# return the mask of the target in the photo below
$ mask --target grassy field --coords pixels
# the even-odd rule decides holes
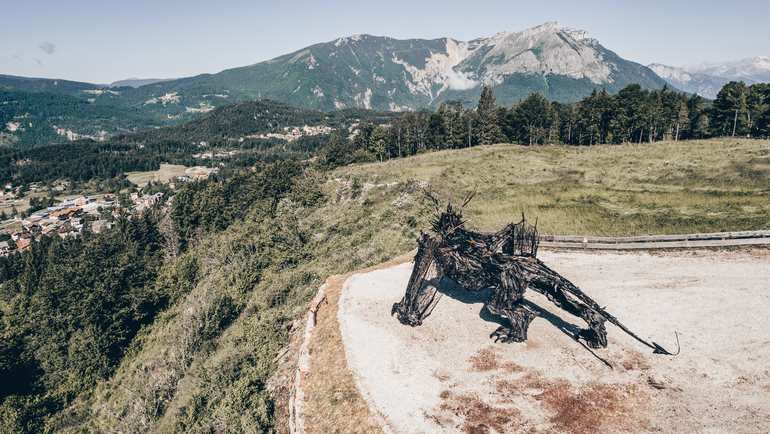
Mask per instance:
[[[337,178],[352,180],[363,186],[415,180],[429,183],[441,197],[461,201],[463,194],[476,188],[479,192],[465,213],[473,225],[485,229],[492,229],[525,213],[528,218],[537,220],[542,233],[557,234],[616,235],[662,234],[736,230],[766,229],[770,227],[770,141],[722,140],[667,142],[638,145],[606,145],[590,147],[497,145],[425,154],[410,158],[383,163],[345,167],[337,171]]]
[[[187,176],[192,178],[201,177],[206,177],[211,173],[212,169],[200,166],[192,167],[189,168],[183,165],[176,165],[163,163],[158,170],[154,171],[134,172],[127,172],[126,174],[128,181],[142,188],[150,182],[158,182],[165,183],[182,176]]]

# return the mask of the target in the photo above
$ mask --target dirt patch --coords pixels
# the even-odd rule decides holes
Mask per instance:
[[[628,351],[625,357],[621,360],[619,364],[627,371],[639,370],[646,371],[651,369],[651,365],[643,355],[637,351]]]
[[[460,419],[459,428],[463,433],[472,434],[486,434],[491,432],[504,433],[513,431],[518,424],[520,413],[517,409],[507,406],[499,406],[490,404],[475,394],[455,394],[447,390],[441,393],[442,402],[438,409],[442,412],[448,413]],[[451,421],[450,417],[434,415],[435,420]]]
[[[501,364],[500,368],[506,372],[511,373],[523,372],[524,368],[516,363],[511,361],[506,361]]]
[[[598,383],[593,383],[576,387],[565,381],[549,381],[542,394],[534,397],[542,402],[552,413],[549,419],[555,428],[560,431],[573,433],[590,433],[595,432],[625,430],[645,431],[650,427],[646,418],[639,419],[637,415],[647,415],[648,409],[640,407],[640,400],[641,396],[636,385],[614,385]]]
[[[524,368],[515,362],[508,360],[500,359],[496,349],[493,347],[487,347],[480,350],[468,359],[472,371],[479,372],[487,372],[499,369],[509,373],[523,372]]]
[[[498,368],[498,361],[494,349],[490,348],[484,348],[468,359],[474,371],[481,372],[491,371]]]

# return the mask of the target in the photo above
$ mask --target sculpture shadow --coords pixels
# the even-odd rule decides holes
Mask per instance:
[[[504,326],[509,325],[504,318],[491,314],[484,306],[486,302],[490,300],[493,294],[493,288],[488,288],[478,291],[469,291],[454,281],[446,277],[442,277],[440,281],[436,282],[434,278],[428,282],[436,287],[439,293],[450,297],[465,304],[483,304],[478,316],[483,320],[492,323]],[[578,337],[581,328],[577,325],[565,320],[557,315],[543,308],[539,305],[525,298],[522,303],[539,314],[538,317],[543,318],[563,333],[571,338],[575,341],[597,359],[612,370],[614,368],[611,364],[582,342]]]
[[[492,288],[486,288],[480,291],[468,291],[460,285],[448,278],[444,277],[438,282],[431,282],[438,290],[442,294],[466,304],[484,304],[491,299],[493,292]],[[523,304],[538,313],[539,317],[544,319],[561,331],[574,339],[580,331],[580,327],[563,319],[530,300],[524,299]],[[485,321],[499,325],[508,326],[507,321],[502,317],[493,315],[483,305],[479,313],[479,317]]]

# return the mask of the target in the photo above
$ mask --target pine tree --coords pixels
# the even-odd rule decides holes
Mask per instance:
[[[482,90],[477,109],[478,121],[478,130],[479,144],[483,145],[496,143],[502,140],[502,133],[498,121],[498,115],[496,103],[491,87],[484,85]]]
[[[372,132],[370,139],[370,149],[377,157],[382,162],[386,154],[387,147],[386,142],[387,133],[383,127],[378,125]]]
[[[538,93],[531,94],[518,105],[514,108],[514,112],[512,120],[513,124],[510,128],[515,133],[515,137],[520,143],[532,145],[547,141],[548,132],[551,126],[552,116],[552,112],[550,104],[547,99]]]
[[[694,129],[692,132],[695,137],[699,138],[703,138],[709,136],[709,118],[705,113],[701,113],[697,118]]]
[[[762,126],[763,116],[765,116],[770,106],[770,84],[765,83],[761,83],[749,86],[747,98],[747,125],[748,133],[751,137],[756,135],[761,136],[763,132],[760,128]]]
[[[758,137],[764,137],[766,138],[770,136],[770,84],[766,83],[762,83],[760,84],[755,84],[751,86],[751,91],[755,96],[753,99],[754,105],[752,109],[752,127],[754,131],[754,135]]]
[[[744,82],[730,82],[723,87],[718,94],[713,104],[712,109],[713,127],[720,132],[718,134],[732,136],[744,134],[746,125],[747,115],[747,88]]]
[[[689,121],[689,113],[686,100],[684,100],[679,104],[679,109],[677,115],[675,137],[675,141],[679,141],[680,131],[686,129]]]

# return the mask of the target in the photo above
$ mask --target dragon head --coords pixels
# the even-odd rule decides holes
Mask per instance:
[[[445,211],[435,216],[432,222],[432,231],[445,240],[452,237],[456,230],[463,227],[464,223],[462,219],[461,211],[453,208],[451,202],[447,206]]]
[[[455,208],[450,201],[447,205],[445,210],[441,211],[438,200],[432,192],[427,191],[426,196],[433,202],[435,210],[435,216],[432,222],[432,231],[444,240],[452,238],[456,231],[464,226],[464,222],[462,218],[462,211],[466,205],[470,202],[475,195],[475,190],[465,197],[459,208]]]

